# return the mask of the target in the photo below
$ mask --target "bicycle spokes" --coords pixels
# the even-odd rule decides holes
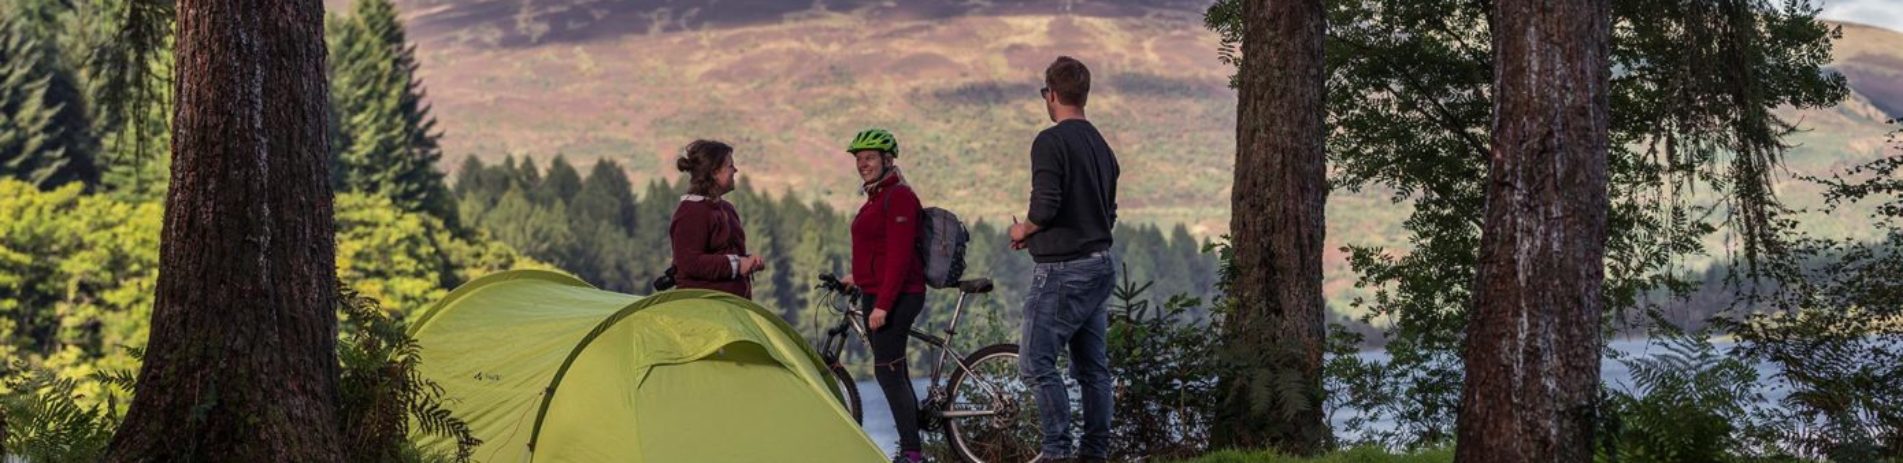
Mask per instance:
[[[957,429],[957,443],[972,459],[982,462],[1006,462],[1025,461],[1036,455],[1041,435],[1037,424],[1034,392],[1019,376],[1015,354],[980,358],[973,363],[953,388],[945,415]]]

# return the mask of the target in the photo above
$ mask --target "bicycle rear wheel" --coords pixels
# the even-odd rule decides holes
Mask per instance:
[[[1042,434],[1038,426],[1034,391],[1021,379],[1018,364],[1018,346],[1014,344],[998,344],[985,347],[967,356],[963,362],[969,369],[956,369],[949,382],[950,397],[943,412],[948,414],[971,413],[976,416],[946,416],[945,421],[949,443],[961,458],[971,463],[1014,462],[1028,461],[1037,455]]]

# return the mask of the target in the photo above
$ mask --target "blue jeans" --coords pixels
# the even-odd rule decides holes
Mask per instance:
[[[1113,407],[1112,378],[1108,364],[1106,339],[1108,320],[1106,303],[1114,286],[1116,259],[1108,251],[1065,262],[1036,264],[1025,307],[1020,356],[1021,373],[1028,386],[1034,390],[1042,434],[1041,452],[1046,456],[1058,458],[1077,456],[1102,459],[1108,456]],[[1084,433],[1080,452],[1073,451],[1069,394],[1056,364],[1059,351],[1067,347],[1070,353],[1072,374],[1080,386],[1084,421]]]

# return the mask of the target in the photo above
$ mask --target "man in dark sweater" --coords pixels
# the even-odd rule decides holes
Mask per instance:
[[[1113,242],[1111,231],[1116,219],[1116,184],[1120,173],[1116,157],[1096,128],[1084,116],[1089,87],[1089,72],[1082,63],[1069,57],[1058,57],[1045,72],[1045,88],[1040,90],[1053,126],[1039,133],[1031,148],[1032,186],[1027,222],[1013,224],[1009,232],[1014,249],[1028,249],[1036,265],[1025,307],[1020,363],[1022,376],[1035,391],[1043,439],[1037,461],[1104,461],[1108,455],[1113,403],[1106,340],[1108,317],[1106,303],[1115,281],[1116,259],[1110,252]],[[1069,399],[1061,373],[1055,366],[1060,351],[1067,349],[1070,354],[1073,372],[1081,388],[1085,430],[1080,447],[1071,440]]]

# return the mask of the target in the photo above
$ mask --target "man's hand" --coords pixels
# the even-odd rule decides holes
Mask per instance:
[[[856,286],[855,280],[851,274],[848,274],[838,280],[843,285],[848,288],[855,288]]]
[[[1027,222],[1019,222],[1012,225],[1009,230],[1011,241],[1016,242],[1021,242],[1037,231],[1037,225]]]
[[[874,331],[877,331],[885,325],[887,314],[887,310],[874,309],[870,315],[868,324],[870,329]]]
[[[1009,228],[1010,246],[1012,250],[1021,250],[1025,249],[1029,246],[1025,241],[1031,235],[1036,233],[1039,229],[1038,225],[1028,222],[1018,222],[1015,216],[1013,216],[1013,225]]]

